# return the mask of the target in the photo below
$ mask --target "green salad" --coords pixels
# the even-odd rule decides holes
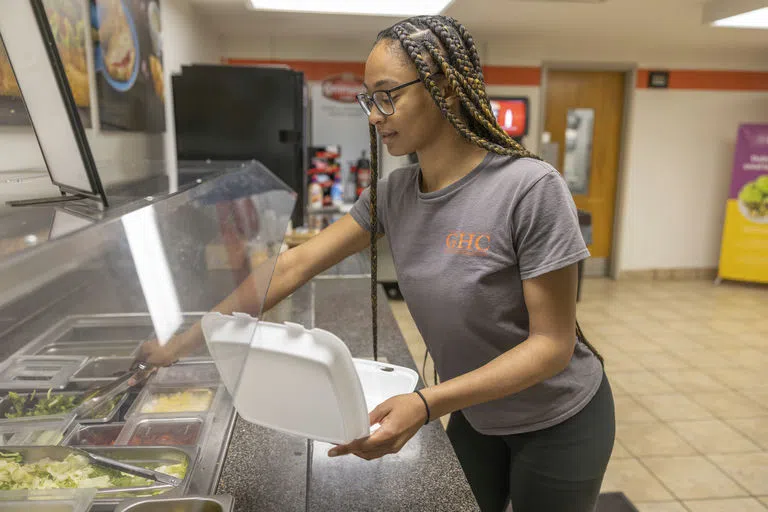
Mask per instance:
[[[768,217],[768,175],[764,175],[759,177],[755,180],[745,184],[739,192],[738,199],[745,206],[751,217]]]
[[[20,395],[10,391],[7,398],[11,403],[9,410],[5,413],[5,418],[16,418],[55,415],[65,414],[75,409],[82,402],[83,397],[76,395],[68,395],[60,394],[52,395],[52,390],[49,389],[46,395],[38,397],[35,390],[31,395]],[[108,414],[114,407],[117,402],[121,397],[116,397],[102,406],[91,415],[95,418]]]
[[[154,482],[140,477],[130,475],[119,471],[90,464],[87,458],[81,455],[71,454],[62,461],[45,458],[33,463],[24,463],[21,454],[17,453],[0,452],[0,490],[34,489],[85,488],[95,488],[99,489],[133,487],[144,487],[154,484]],[[187,462],[170,465],[162,465],[150,468],[160,472],[183,479],[187,470]]]

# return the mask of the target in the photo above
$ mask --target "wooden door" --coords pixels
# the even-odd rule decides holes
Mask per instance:
[[[589,246],[593,261],[589,262],[588,269],[597,274],[606,275],[612,247],[616,192],[625,96],[625,72],[556,71],[550,70],[547,75],[545,131],[551,133],[551,141],[558,144],[557,168],[568,180],[577,207],[592,214],[592,242]],[[591,127],[591,144],[587,145],[590,129]],[[569,152],[566,158],[566,148]]]

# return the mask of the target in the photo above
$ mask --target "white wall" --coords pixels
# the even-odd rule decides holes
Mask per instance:
[[[293,60],[312,60],[364,62],[373,45],[373,37],[369,40],[334,38],[312,39],[304,38],[298,35],[292,34],[288,37],[282,38],[261,38],[257,37],[245,39],[239,38],[224,38],[220,43],[223,56],[227,58]]]
[[[514,38],[496,39],[483,42],[480,47],[485,48],[485,53],[481,53],[485,64],[498,65],[526,65],[537,66],[543,63],[562,62],[595,63],[634,63],[643,68],[768,70],[768,62],[764,51],[752,52],[741,50],[731,50],[725,47],[716,50],[678,47],[661,46],[653,43],[653,34],[649,34],[648,41],[644,44],[632,44],[625,42],[617,42],[606,39],[583,39],[548,37],[534,37],[523,35]]]
[[[164,45],[165,91],[166,122],[165,147],[166,168],[171,180],[172,190],[177,186],[176,163],[175,124],[174,120],[171,75],[180,73],[182,66],[197,63],[219,63],[222,56],[222,50],[218,36],[208,25],[205,20],[190,4],[188,0],[164,0],[161,4],[162,14]]]
[[[635,94],[622,196],[623,212],[619,227],[621,244],[618,255],[619,271],[650,269],[685,268],[717,268],[720,244],[726,201],[729,191],[734,150],[738,124],[749,122],[768,122],[768,92],[694,91],[668,90],[637,90]]]

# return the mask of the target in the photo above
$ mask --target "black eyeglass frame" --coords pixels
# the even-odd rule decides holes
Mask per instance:
[[[376,90],[370,93],[360,93],[356,95],[359,104],[367,116],[370,115],[372,111],[370,104],[374,104],[381,114],[387,117],[393,115],[396,110],[394,102],[391,96],[392,93],[422,81],[419,77],[417,79],[397,86],[390,89],[382,90]],[[387,95],[387,99],[392,108],[392,113],[386,113],[376,100],[374,96],[378,93],[384,93]]]

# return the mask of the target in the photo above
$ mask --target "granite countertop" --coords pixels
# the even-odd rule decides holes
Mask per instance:
[[[434,421],[420,430],[399,453],[371,462],[352,456],[330,459],[326,453],[330,447],[328,443],[314,442],[309,497],[309,511],[433,510],[448,511],[471,511],[479,509],[440,421]],[[307,441],[250,424],[238,417],[217,492],[235,496],[235,511],[305,511],[307,474]],[[309,283],[269,314],[273,320],[289,319],[331,331],[347,343],[354,357],[371,357],[369,296],[370,282],[365,278],[334,278],[326,276]],[[393,364],[416,368],[390,309],[384,291],[379,288],[379,357]]]

